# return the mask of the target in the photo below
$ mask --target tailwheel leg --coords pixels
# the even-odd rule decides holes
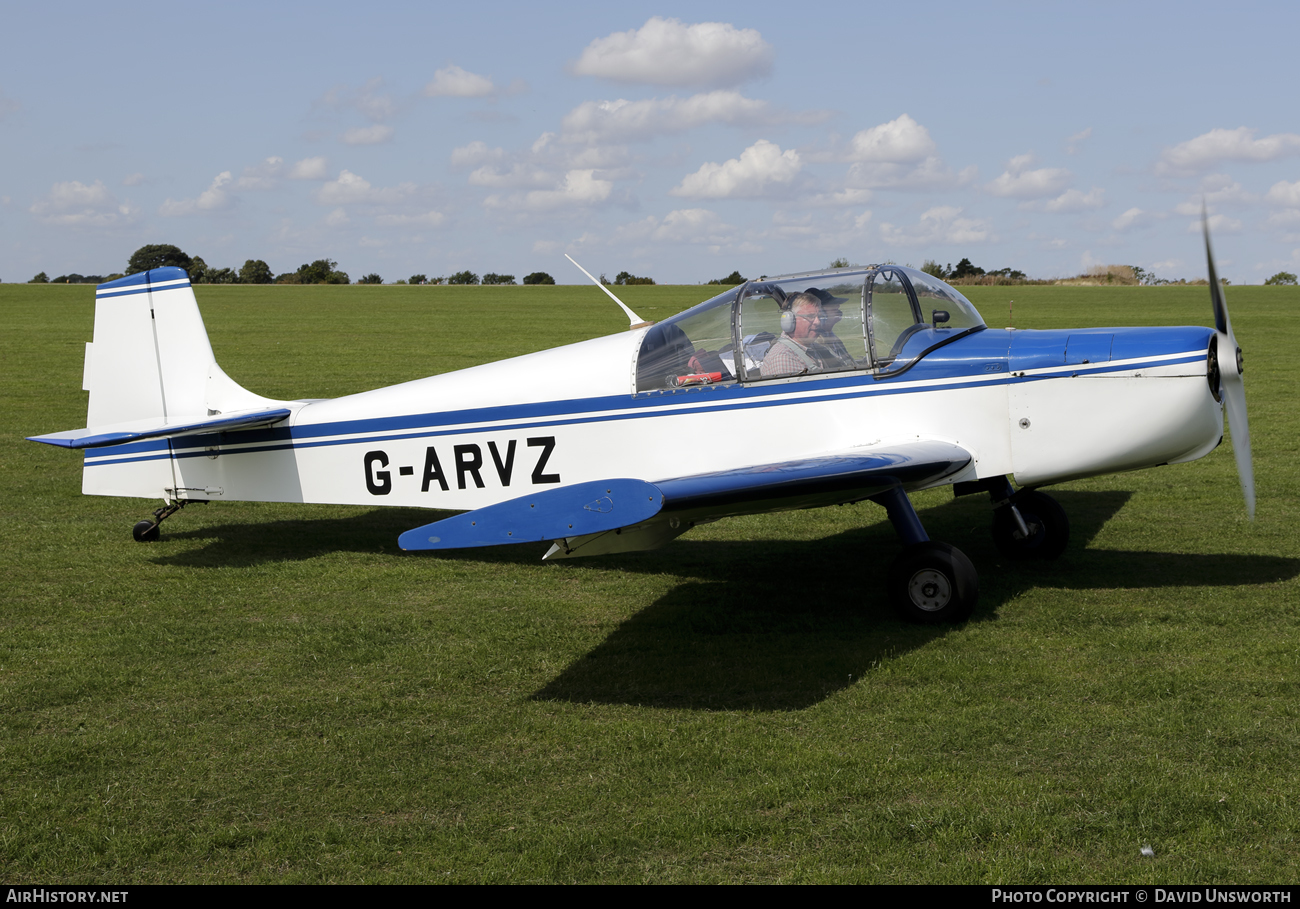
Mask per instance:
[[[162,521],[179,511],[188,504],[188,500],[172,500],[153,512],[153,518],[138,522],[133,526],[132,533],[133,539],[138,542],[156,542],[160,537],[159,527]]]
[[[887,509],[891,522],[906,547],[891,568],[888,587],[894,606],[904,620],[924,624],[965,621],[972,613],[978,601],[978,575],[972,563],[962,552],[949,544],[929,540],[909,499],[900,486],[871,498]]]

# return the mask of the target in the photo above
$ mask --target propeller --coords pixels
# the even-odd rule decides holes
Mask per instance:
[[[1249,518],[1253,521],[1255,512],[1255,494],[1249,430],[1243,380],[1243,357],[1232,330],[1223,288],[1219,281],[1212,252],[1207,215],[1203,205],[1203,224],[1208,272],[1216,332],[1214,343],[1218,369],[1220,376],[1220,391],[1231,430],[1235,459]]]

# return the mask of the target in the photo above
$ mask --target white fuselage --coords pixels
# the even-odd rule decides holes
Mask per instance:
[[[944,347],[903,375],[881,381],[867,371],[633,393],[642,329],[333,400],[287,403],[294,411],[287,424],[276,428],[159,440],[86,451],[84,493],[164,498],[333,503],[468,510],[514,498],[536,489],[615,477],[657,480],[921,440],[949,441],[973,453],[972,464],[943,483],[1012,474],[1021,485],[1033,486],[1200,457],[1217,445],[1223,433],[1223,414],[1206,381],[1204,351],[1191,344],[1102,363],[1018,367],[1015,350],[1023,337],[1056,334],[986,330]]]

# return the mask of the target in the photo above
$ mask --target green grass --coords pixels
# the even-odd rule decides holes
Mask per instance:
[[[898,545],[881,509],[868,505],[724,521],[697,529],[658,552],[543,564],[539,545],[435,556],[399,553],[396,535],[427,520],[427,511],[221,502],[176,515],[156,545],[133,544],[128,530],[154,503],[80,496],[80,458],[21,437],[84,425],[81,355],[93,321],[91,288],[1,285],[0,497],[5,565],[0,636],[0,876],[11,882],[722,882],[1286,882],[1300,863],[1294,757],[1300,750],[1300,550],[1297,529],[1296,289],[1231,287],[1227,294],[1245,357],[1259,495],[1258,521],[1247,523],[1228,444],[1200,462],[1063,485],[1055,492],[1073,519],[1073,543],[1058,563],[1003,565],[988,536],[987,502],[937,491],[916,497],[929,533],[963,548],[981,571],[981,606],[963,627],[917,628],[893,620],[880,581]],[[199,299],[220,362],[235,380],[271,397],[330,397],[623,329],[626,319],[592,288],[199,287]],[[993,326],[1014,296],[1016,327],[1208,323],[1206,288],[965,288]],[[661,318],[709,295],[707,288],[628,287],[624,299],[645,318]]]

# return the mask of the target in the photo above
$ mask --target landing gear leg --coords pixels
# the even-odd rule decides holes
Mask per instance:
[[[1012,492],[1011,484],[1003,477],[1000,487],[990,488],[989,493],[995,508],[992,527],[994,541],[1000,553],[1007,558],[1022,560],[1054,560],[1062,554],[1069,542],[1069,520],[1064,510],[1054,498],[1036,490],[1028,489]]]
[[[160,537],[159,526],[163,521],[189,504],[189,500],[176,499],[170,501],[162,507],[157,509],[153,513],[153,519],[140,521],[133,526],[132,535],[136,542],[156,542]]]
[[[901,617],[909,621],[925,624],[965,621],[971,614],[978,599],[978,575],[970,560],[959,550],[948,544],[929,540],[907,495],[899,486],[889,491],[870,498],[885,507],[905,547],[891,569],[888,584],[891,598]]]

